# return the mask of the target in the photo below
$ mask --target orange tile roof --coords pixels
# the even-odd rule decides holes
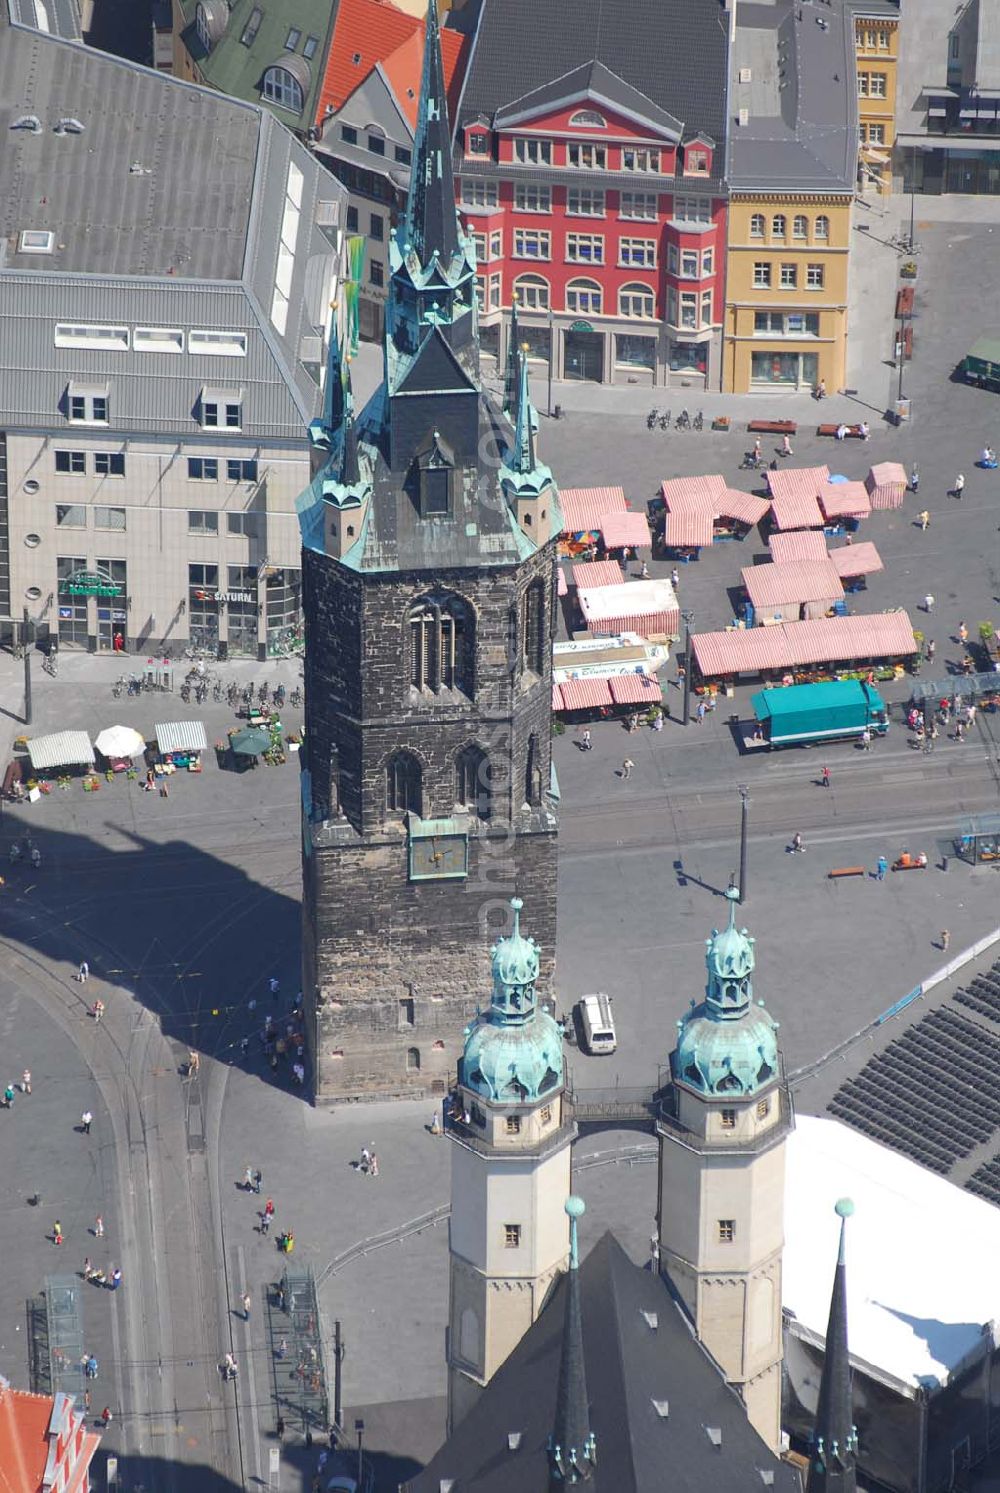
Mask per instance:
[[[12,1389],[7,1385],[0,1385],[0,1493],[38,1493],[47,1462],[49,1449],[47,1434],[53,1407],[53,1398]]]
[[[387,76],[401,106],[414,124],[416,119],[416,101],[419,91],[425,25],[423,21],[400,10],[386,0],[340,0],[324,78],[317,101],[317,124],[321,124],[328,108],[338,109],[380,62],[386,65]],[[460,78],[459,64],[464,52],[464,39],[459,33],[446,30],[442,31],[442,50],[450,108],[454,109]],[[413,89],[414,100],[408,98],[408,89]]]

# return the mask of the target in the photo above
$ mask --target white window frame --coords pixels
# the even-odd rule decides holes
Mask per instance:
[[[527,311],[548,311],[551,304],[551,286],[548,280],[541,276],[523,275],[516,279],[513,287],[519,309]]]
[[[830,219],[828,215],[824,214],[820,214],[815,218],[814,231],[814,236],[817,242],[829,242]]]
[[[621,170],[643,174],[659,174],[660,170],[661,153],[658,149],[644,148],[623,147]]]
[[[226,330],[191,329],[188,334],[188,352],[203,355],[233,357],[245,357],[247,353],[248,339],[245,333]]]
[[[503,234],[501,229],[491,229],[489,235],[488,248],[490,260],[498,259],[503,257]]]
[[[656,221],[658,217],[658,195],[654,192],[648,192],[624,190],[620,195],[619,218],[628,221]]]
[[[552,166],[552,141],[545,138],[517,136],[512,141],[513,162],[523,165]]]
[[[782,262],[779,266],[779,288],[784,289],[792,289],[797,288],[797,264],[793,262]]]
[[[654,288],[639,282],[631,282],[621,287],[618,294],[619,315],[624,318],[639,320],[656,320],[656,297]]]
[[[185,335],[183,329],[136,326],[133,330],[132,342],[133,350],[137,352],[161,352],[171,354],[184,353]]]
[[[607,166],[607,147],[602,143],[581,141],[568,143],[566,149],[566,167],[573,170],[604,171]]]
[[[618,263],[620,267],[655,269],[657,265],[657,240],[629,236],[624,236],[619,239],[619,252]],[[628,257],[636,254],[642,257]]]
[[[67,397],[68,416],[70,423],[75,425],[94,424],[105,426],[109,423],[109,399],[106,394],[89,391],[74,392],[70,387]],[[78,412],[73,406],[79,402],[83,404],[83,412]],[[103,407],[103,414],[99,407]]]
[[[808,263],[806,268],[805,289],[810,290],[823,290],[825,286],[825,264],[821,263]]]
[[[703,225],[710,225],[712,221],[711,197],[696,195],[685,193],[674,195],[672,213],[675,221],[697,223]]]
[[[100,351],[128,351],[130,344],[130,329],[126,326],[98,324],[87,325],[71,323],[56,323],[54,330],[54,346],[58,348],[79,348]]]
[[[603,288],[599,282],[579,279],[571,281],[566,285],[566,311],[578,315],[603,315]]]
[[[551,257],[551,231],[529,227],[515,226],[513,230],[512,257],[518,259],[527,259],[536,261],[548,261]],[[537,253],[530,252],[527,245],[536,241],[538,249]]]
[[[772,270],[770,261],[756,261],[753,265],[753,279],[752,283],[754,289],[771,289]]]
[[[796,214],[793,216],[792,233],[792,240],[800,242],[808,242],[809,224],[808,217],[804,214]]]
[[[532,213],[551,213],[551,188],[547,185],[532,183],[516,183],[514,190],[514,211]]]
[[[499,206],[499,190],[497,181],[483,178],[462,177],[460,181],[460,204],[463,210],[472,212],[493,211]],[[474,200],[477,196],[480,200]]]
[[[303,90],[298,80],[287,68],[275,63],[265,70],[261,84],[261,98],[289,112],[301,114],[304,106]]]
[[[680,251],[680,263],[679,274],[682,279],[695,279],[700,278],[700,252],[697,248],[681,246]]]
[[[762,213],[756,212],[750,215],[749,226],[749,237],[753,240],[763,242],[766,237],[766,216]]]
[[[577,187],[569,186],[566,192],[566,216],[602,218],[606,215],[606,195],[603,190],[586,187]]]
[[[605,235],[569,232],[566,237],[565,259],[567,263],[580,264],[605,265]]]

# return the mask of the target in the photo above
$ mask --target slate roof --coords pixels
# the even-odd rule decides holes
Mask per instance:
[[[265,110],[35,30],[10,25],[0,9],[0,248],[0,331],[6,355],[0,363],[0,403],[8,428],[63,428],[62,404],[69,379],[100,377],[110,384],[112,428],[117,432],[201,434],[196,407],[201,386],[244,389],[243,439],[274,436],[299,442],[318,401],[316,344],[329,315],[345,189]],[[53,346],[56,322],[231,331],[246,335],[246,357]],[[303,178],[284,330],[270,320],[291,164]],[[49,230],[54,237],[51,255],[18,252],[23,230]],[[83,132],[55,134],[54,125],[67,116],[79,121]],[[39,119],[39,131],[9,126],[27,115]]]
[[[774,1456],[751,1427],[742,1403],[698,1341],[662,1279],[631,1263],[611,1232],[603,1236],[579,1268],[586,1377],[597,1456],[596,1487],[623,1493],[706,1493],[749,1493],[769,1486],[777,1493],[801,1493],[797,1473]],[[419,1476],[406,1485],[410,1493],[437,1493],[449,1478],[459,1493],[549,1493],[547,1440],[554,1426],[567,1285],[564,1276],[541,1314],[460,1425]],[[518,1450],[508,1451],[509,1432],[520,1432]]]
[[[508,104],[497,112],[494,122],[498,129],[508,128],[526,114],[555,109],[564,101],[592,93],[628,115],[638,115],[657,125],[673,138],[679,138],[682,127],[681,121],[657,105],[645,95],[625,82],[600,62],[591,61]]]
[[[682,122],[687,136],[701,130],[720,143],[724,139],[727,53],[726,17],[717,0],[551,0],[540,8],[535,0],[484,0],[459,107],[459,127],[480,115],[489,118],[512,103],[512,79],[516,79],[517,98],[543,88],[588,63],[598,62],[669,115]],[[511,60],[511,37],[526,39],[517,49],[516,67]]]
[[[294,59],[293,71],[303,85],[303,110],[300,114],[276,104],[267,104],[283,122],[304,132],[315,118],[336,5],[335,0],[282,0],[278,5],[269,0],[233,0],[231,9],[227,0],[200,0],[210,8],[220,33],[210,52],[206,53],[195,29],[195,12],[199,0],[182,0],[181,10],[186,23],[181,38],[207,83],[221,92],[246,101],[260,102],[260,86],[264,71],[272,65],[287,66],[290,59]],[[241,40],[255,11],[260,13],[250,46]],[[316,38],[318,45],[311,60],[302,55],[309,36]],[[294,51],[285,50],[291,27],[301,32]]]
[[[848,0],[835,0],[820,6],[809,0],[741,0],[736,12],[736,34],[731,56],[730,111],[734,121],[729,131],[727,177],[732,191],[854,192],[858,133],[852,10]],[[744,108],[749,114],[745,126],[735,122]],[[749,81],[741,81],[741,72],[749,73]]]

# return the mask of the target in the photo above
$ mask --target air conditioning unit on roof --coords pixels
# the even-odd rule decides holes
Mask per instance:
[[[740,127],[747,127],[749,123],[750,115],[749,108],[745,107],[739,108],[738,119],[738,123]]]
[[[741,67],[739,70],[739,82],[742,84],[749,84],[752,79],[752,71],[750,67]]]

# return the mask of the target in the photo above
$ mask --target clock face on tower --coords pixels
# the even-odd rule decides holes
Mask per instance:
[[[409,846],[409,875],[411,880],[450,879],[465,878],[468,873],[468,836],[463,833],[448,833],[416,837],[411,834]]]

